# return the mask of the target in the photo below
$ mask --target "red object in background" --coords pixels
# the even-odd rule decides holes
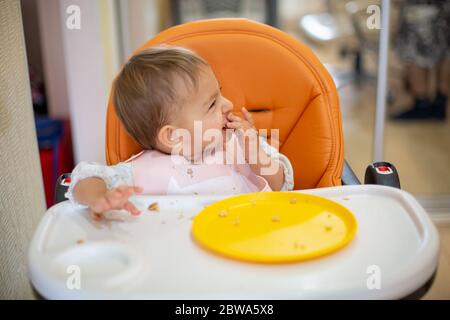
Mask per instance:
[[[68,120],[63,120],[63,135],[61,139],[59,151],[58,177],[54,178],[53,175],[53,150],[49,149],[45,149],[39,150],[40,156],[41,166],[44,185],[47,208],[51,207],[54,203],[54,192],[56,179],[63,173],[69,173],[73,170],[74,166],[71,136],[70,121]]]
[[[392,169],[390,167],[386,166],[377,166],[375,167],[377,172],[383,174],[389,174],[393,173]]]

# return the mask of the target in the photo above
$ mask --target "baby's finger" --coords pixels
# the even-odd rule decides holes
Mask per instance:
[[[123,197],[123,193],[118,189],[114,189],[112,190],[111,190],[107,196],[108,199],[112,200],[112,199],[116,200],[121,198]]]
[[[252,116],[250,112],[244,107],[242,107],[241,111],[243,114],[245,119],[252,125],[254,125],[254,121]]]
[[[120,209],[122,208],[124,203],[128,201],[128,199],[129,195],[125,192],[121,192],[117,190],[114,190],[107,194],[105,197],[108,204],[108,209]]]
[[[227,128],[234,129],[239,128],[243,125],[241,123],[237,122],[227,122]]]
[[[129,188],[128,186],[128,191],[132,194],[136,194],[141,193],[143,192],[143,188],[139,186],[130,186]]]
[[[127,198],[135,193],[134,191],[134,188],[132,187],[128,187],[129,186],[125,187],[121,187],[122,196],[127,199],[129,199]]]
[[[110,204],[112,206],[122,199],[124,195],[123,193],[116,188],[109,191],[105,196],[106,199]]]
[[[232,113],[229,113],[228,115],[228,119],[231,121],[241,122],[242,120],[241,118],[237,116]]]
[[[98,200],[92,205],[91,204],[91,209],[96,212],[103,212],[107,211],[110,207],[110,205],[104,196]]]
[[[124,206],[124,210],[125,209],[131,213],[133,215],[139,215],[140,213],[140,211],[129,201],[127,201]]]

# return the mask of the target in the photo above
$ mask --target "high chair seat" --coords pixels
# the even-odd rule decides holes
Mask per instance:
[[[331,77],[311,50],[290,36],[269,26],[243,19],[218,19],[193,22],[171,28],[159,34],[136,51],[161,43],[184,46],[193,49],[210,63],[223,89],[223,94],[233,102],[236,111],[245,106],[253,113],[258,129],[279,129],[280,149],[292,162],[295,175],[295,191],[315,194],[340,202],[354,213],[360,229],[350,245],[330,256],[303,264],[265,268],[238,261],[229,261],[204,252],[192,241],[191,220],[205,207],[227,196],[156,196],[147,194],[134,197],[139,208],[148,208],[156,202],[160,207],[161,214],[143,214],[139,223],[127,223],[128,213],[122,224],[105,221],[105,229],[88,221],[88,210],[76,210],[61,196],[70,181],[69,175],[60,176],[57,204],[48,210],[36,231],[29,249],[28,269],[33,286],[46,298],[195,298],[314,298],[369,298],[388,299],[420,297],[431,285],[438,261],[439,241],[437,230],[420,204],[408,192],[383,186],[354,186],[334,187],[343,184],[360,184],[344,161],[341,118],[337,93]],[[127,159],[141,150],[120,124],[110,99],[107,114],[106,143],[107,164],[111,165]],[[365,183],[399,186],[397,172],[390,163],[381,162],[368,166]],[[81,290],[67,290],[67,266],[81,265],[88,274]],[[368,290],[367,276],[373,266],[383,269],[383,284],[380,290]],[[95,262],[90,256],[96,253]]]
[[[295,189],[304,189],[336,186],[341,185],[341,176],[344,164],[341,116],[336,88],[330,75],[312,51],[298,40],[279,30],[264,24],[244,19],[227,18],[197,21],[173,27],[162,32],[147,42],[134,53],[158,44],[167,44],[181,46],[192,49],[209,62],[222,87],[223,95],[233,102],[235,112],[245,106],[252,113],[258,129],[267,129],[270,140],[270,129],[279,129],[280,152],[286,155],[293,165],[294,173]],[[106,159],[108,165],[116,164],[141,151],[140,147],[126,132],[118,120],[110,97],[107,113],[106,138]]]
[[[238,111],[244,106],[252,113],[258,129],[267,129],[268,141],[271,137],[271,129],[279,129],[279,150],[290,159],[294,170],[294,190],[362,184],[344,159],[341,115],[336,87],[329,73],[310,49],[296,39],[279,30],[264,24],[245,19],[226,18],[195,21],[173,27],[162,32],[136,50],[134,54],[146,48],[160,44],[168,44],[182,46],[192,49],[208,61],[221,84],[223,95],[233,102],[234,111]],[[140,146],[130,137],[118,119],[110,96],[107,109],[106,132],[106,163],[112,165],[125,160],[142,151]],[[384,162],[370,164],[366,171],[365,183],[385,185],[400,188],[397,172],[392,164]],[[66,200],[65,194],[70,182],[70,172],[60,176],[55,187],[55,204]],[[392,168],[390,176],[376,168],[386,166]]]

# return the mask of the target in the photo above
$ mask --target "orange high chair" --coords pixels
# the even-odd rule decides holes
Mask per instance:
[[[344,160],[341,117],[338,96],[332,78],[311,50],[297,40],[281,31],[263,24],[243,19],[215,19],[187,23],[165,30],[136,50],[163,43],[187,47],[194,50],[209,62],[222,86],[223,94],[233,102],[236,111],[245,106],[252,112],[258,129],[279,129],[280,149],[290,160],[294,168],[295,189],[306,189],[339,186],[343,184],[361,184]],[[376,290],[367,290],[363,283],[354,287],[337,289],[327,284],[328,294],[335,298],[332,292],[344,292],[347,298],[354,297],[352,290],[363,290],[363,296],[380,297],[398,297],[397,293],[404,282],[408,290],[402,291],[408,299],[421,297],[432,284],[438,260],[438,234],[430,219],[414,198],[401,190],[373,186],[366,189],[384,189],[380,196],[387,196],[389,201],[380,203],[379,210],[388,215],[379,221],[387,225],[398,224],[398,228],[406,227],[406,231],[398,233],[397,228],[393,228],[387,233],[391,240],[384,243],[387,248],[393,241],[415,239],[401,243],[407,246],[414,241],[415,245],[410,247],[418,251],[408,253],[411,260],[399,261],[403,266],[387,276],[391,281],[391,288],[378,294]],[[42,252],[43,239],[49,239],[47,232],[50,222],[61,231],[57,234],[64,237],[65,223],[76,221],[80,215],[64,215],[67,219],[55,219],[58,210],[65,210],[65,203],[51,208],[37,230],[30,251],[29,266],[33,285],[48,297],[86,297],[83,291],[71,290],[67,291],[66,280],[59,275],[51,281],[49,269],[57,265],[49,262],[54,253]],[[108,166],[127,159],[141,150],[120,124],[110,99],[107,112],[106,141],[106,157]],[[367,166],[365,184],[381,184],[400,188],[398,176],[394,166],[386,162],[380,162]],[[361,232],[359,236],[359,247],[358,252],[346,252],[354,261],[361,262],[367,249],[362,245],[372,245],[384,234],[381,229],[371,232]],[[70,174],[64,174],[58,180],[56,203],[65,200],[64,193],[70,180]],[[62,251],[62,257],[70,257],[71,250],[97,250],[95,240],[91,247],[67,244],[68,251]],[[362,215],[361,221],[365,223],[379,219],[378,210],[367,210],[368,215]],[[401,202],[391,212],[400,212],[399,219],[389,220],[391,203]],[[394,280],[407,270],[415,269],[403,281],[399,287]],[[403,247],[398,247],[389,254],[386,259],[395,259],[397,251]],[[82,230],[78,224],[72,234],[75,239]],[[321,264],[319,268],[334,269],[329,265]],[[53,270],[62,270],[63,262]],[[90,238],[96,232],[94,227],[91,231]],[[83,255],[87,251],[73,251]],[[417,280],[410,288],[411,279]],[[317,291],[311,294],[317,298]],[[366,242],[361,242],[363,236]]]
[[[209,62],[222,87],[223,95],[233,102],[235,111],[240,110],[244,105],[252,114],[258,129],[266,129],[270,140],[270,129],[279,129],[279,148],[291,161],[294,171],[295,190],[337,186],[344,184],[361,184],[344,159],[342,125],[338,94],[332,78],[320,61],[310,49],[293,37],[273,27],[245,19],[227,18],[196,21],[183,24],[165,30],[147,42],[134,53],[160,43],[186,47],[193,50]],[[142,150],[137,143],[128,135],[117,118],[110,98],[107,113],[106,136],[106,161],[109,166],[127,159]],[[391,164],[384,162],[371,164],[366,171],[366,183],[382,184],[400,187],[396,170]],[[65,200],[64,195],[71,175],[65,174],[60,177],[57,184],[56,203]]]

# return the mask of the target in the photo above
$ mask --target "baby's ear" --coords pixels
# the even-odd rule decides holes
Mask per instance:
[[[173,148],[176,143],[176,138],[174,134],[174,133],[176,129],[174,126],[168,125],[166,125],[159,129],[157,136],[157,145],[160,145],[158,146],[164,150],[161,151],[169,151]]]

